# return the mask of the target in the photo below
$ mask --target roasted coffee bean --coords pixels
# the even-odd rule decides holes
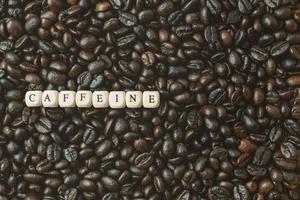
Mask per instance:
[[[176,199],[177,200],[187,200],[191,198],[191,195],[189,191],[185,190],[179,194]]]
[[[86,179],[84,179],[80,181],[79,188],[86,192],[91,192],[96,191],[97,187],[96,187],[95,183],[90,180]]]
[[[159,176],[155,176],[154,179],[154,185],[156,189],[157,192],[162,193],[165,191],[165,185],[163,179]]]
[[[167,2],[163,2],[158,6],[157,11],[160,16],[168,16],[174,9],[174,5],[172,1],[165,1]]]
[[[283,129],[280,127],[274,127],[270,130],[269,135],[269,139],[270,141],[275,143],[282,139],[283,135]]]
[[[291,119],[288,119],[284,121],[284,125],[286,129],[290,134],[294,134],[297,135],[299,133],[300,129],[300,124],[298,122]]]
[[[252,6],[251,1],[247,0],[239,0],[238,3],[238,7],[240,12],[244,14],[250,14],[252,10]]]
[[[8,20],[6,26],[7,31],[12,37],[17,38],[21,36],[24,30],[23,31],[23,27],[21,23],[19,23],[21,22],[15,19],[11,18],[9,19]]]
[[[272,154],[271,150],[270,150],[267,148],[263,146],[260,146],[256,151],[254,156],[253,159],[253,164],[259,165],[260,166],[265,165],[270,161]]]
[[[34,125],[34,126],[38,132],[46,134],[46,133],[50,133],[52,130],[52,124],[50,120],[47,118],[43,117],[39,119]]]
[[[101,60],[97,60],[93,62],[92,62],[88,65],[88,69],[91,74],[93,74],[102,73],[105,69],[105,63]]]
[[[144,65],[148,67],[154,64],[155,60],[155,55],[151,52],[147,51],[149,52],[145,52],[141,57],[142,61],[144,64]]]
[[[294,56],[292,57],[298,60],[300,59],[300,46],[298,45],[292,45],[289,50],[291,55]]]
[[[86,72],[84,72],[78,75],[77,79],[77,83],[83,87],[87,87],[91,82],[92,81],[92,77],[91,72],[90,74],[87,70]]]
[[[203,126],[203,121],[200,111],[194,110],[193,110],[189,112],[187,116],[187,122],[188,126],[192,128],[197,129],[201,128],[202,124]]]
[[[91,89],[95,89],[100,87],[102,84],[104,80],[104,79],[103,75],[97,75],[97,76],[93,78],[89,86]]]
[[[251,50],[251,55],[253,58],[254,59],[258,61],[265,61],[268,57],[269,56],[267,51],[264,49],[257,46],[253,47],[249,50]]]
[[[217,42],[218,39],[217,34],[217,30],[215,26],[209,26],[205,28],[204,33],[205,38],[208,43],[213,43]]]
[[[282,54],[286,51],[287,51],[289,47],[289,43],[285,41],[281,42],[278,42],[271,48],[270,53],[272,56],[278,56]]]
[[[67,189],[64,194],[64,198],[67,200],[74,200],[78,198],[78,190],[75,188],[70,188],[72,189]]]
[[[275,8],[279,6],[280,6],[281,2],[281,0],[264,0],[265,4],[269,7],[271,8]]]
[[[281,155],[277,153],[275,154],[274,154],[273,158],[275,163],[281,168],[287,170],[295,170],[297,166],[296,160],[291,159],[287,159]]]
[[[112,191],[118,191],[119,187],[119,185],[115,180],[110,177],[106,176],[103,176],[101,179],[101,183],[102,181],[103,185],[107,190]]]
[[[209,103],[214,105],[218,105],[224,102],[226,94],[226,90],[225,92],[222,88],[218,88],[214,90],[209,94],[208,99],[208,101]]]
[[[49,161],[58,161],[60,159],[61,155],[61,147],[55,144],[49,144],[46,151],[46,156]]]
[[[67,71],[67,67],[63,62],[59,61],[54,61],[50,63],[49,68],[51,68],[58,71],[62,72],[66,72]]]
[[[183,15],[182,11],[177,10],[179,11],[175,11],[171,13],[168,17],[168,22],[170,25],[174,25],[177,24],[179,20],[183,17]]]
[[[215,149],[211,151],[210,155],[213,159],[214,158],[218,159],[222,161],[226,159],[228,154],[226,150],[227,149],[221,148],[215,148]]]
[[[248,200],[252,199],[250,197],[250,195],[247,189],[244,185],[238,185],[234,187],[233,191],[234,199],[239,200]]]
[[[110,4],[114,7],[112,8],[119,9],[120,9],[122,5],[122,1],[118,0],[109,0]]]
[[[163,43],[161,46],[161,51],[162,53],[167,55],[170,56],[175,54],[176,53],[176,49],[175,48],[172,44],[168,43]]]
[[[98,156],[103,156],[107,154],[112,146],[112,145],[111,141],[106,140],[102,142],[95,147],[95,154]]]
[[[126,26],[130,26],[129,27],[133,26],[137,24],[137,18],[135,17],[136,16],[130,13],[124,13],[120,12],[119,15],[118,19],[119,19],[121,23],[122,23]]]
[[[125,47],[129,47],[127,46],[133,45],[131,44],[135,41],[136,37],[134,34],[129,34],[131,35],[124,36],[118,39],[117,41],[117,45],[122,48]]]
[[[125,200],[134,199],[145,200],[248,199],[298,199],[299,178],[300,118],[299,72],[300,46],[300,2],[293,0],[175,0],[170,1],[144,0],[56,0],[34,1],[0,0],[0,131],[0,199],[60,199],[73,200],[78,199]],[[60,108],[26,107],[23,101],[26,90],[38,90],[145,91],[160,91],[160,105],[158,109]]]
[[[65,75],[57,71],[53,70],[51,70],[47,75],[47,80],[48,82],[53,84],[56,85],[62,85],[66,82],[67,78]]]
[[[217,200],[223,199],[221,200],[226,200],[231,198],[230,192],[225,188],[220,186],[215,186],[211,188],[209,188],[208,194],[208,198],[211,200],[215,200],[219,199]]]
[[[86,144],[90,144],[95,140],[96,136],[96,132],[95,130],[91,128],[87,128],[84,133],[83,136],[83,142]]]
[[[291,114],[294,119],[300,119],[300,106],[298,105],[296,105],[292,107]]]
[[[266,168],[258,166],[254,164],[252,164],[250,163],[247,167],[247,171],[250,175],[258,177],[262,177],[265,176],[265,175],[267,172]]]
[[[23,176],[24,180],[30,183],[36,183],[36,184],[40,183],[44,180],[43,176],[38,174],[32,173],[25,173]]]
[[[145,169],[151,166],[153,162],[153,155],[150,153],[144,153],[142,154],[137,157],[136,156],[135,163],[139,169],[140,168]]]
[[[163,155],[165,155],[167,157],[172,157],[174,155],[175,151],[175,147],[174,142],[170,139],[172,138],[167,138],[162,145],[162,151]]]
[[[300,76],[298,75],[294,75],[296,76],[292,76],[287,79],[287,83],[291,86],[296,86],[300,85]]]
[[[284,157],[288,159],[292,159],[295,158],[296,154],[297,156],[297,151],[296,147],[291,143],[289,142],[285,142],[281,144],[280,148],[281,152],[284,156]]]
[[[208,0],[207,2],[207,6],[209,9],[211,13],[217,15],[215,14],[220,14],[222,10],[222,4],[218,1],[220,0]]]
[[[252,131],[256,131],[259,130],[260,126],[259,125],[251,116],[245,115],[243,117],[243,122],[245,126],[245,128]]]

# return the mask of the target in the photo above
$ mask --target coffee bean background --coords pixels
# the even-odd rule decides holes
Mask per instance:
[[[300,200],[300,2],[295,0],[91,0],[0,0],[0,200],[7,200],[218,200]],[[159,109],[129,109],[29,108],[24,105],[24,95],[27,90],[65,90],[125,90],[155,90],[160,92],[161,102]]]

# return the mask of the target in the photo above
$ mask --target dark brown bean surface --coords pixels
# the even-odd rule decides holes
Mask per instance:
[[[203,200],[300,200],[300,2],[295,0],[97,0],[0,0],[0,199],[9,200]],[[158,109],[29,108],[24,105],[24,95],[27,90],[119,90],[160,91],[161,103]]]

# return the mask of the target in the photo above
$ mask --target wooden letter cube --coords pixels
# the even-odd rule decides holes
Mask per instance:
[[[92,106],[92,92],[90,91],[77,91],[76,96],[76,103],[77,107],[82,108],[87,108]]]
[[[129,108],[138,108],[142,107],[142,92],[138,91],[130,91],[126,92],[126,106]]]
[[[125,99],[125,92],[123,91],[113,91],[109,93],[109,106],[112,108],[124,108],[126,106]]]
[[[95,91],[94,93],[93,91],[92,99],[93,107],[98,108],[107,108],[109,105],[109,92],[107,91]]]
[[[25,102],[26,106],[31,107],[38,107],[42,106],[42,93],[44,92],[40,91],[27,91],[25,95]]]
[[[75,100],[76,92],[74,91],[62,91],[60,92],[59,93],[59,106],[62,107],[75,107],[76,103]]]
[[[59,95],[58,91],[54,90],[45,90],[44,92],[43,90],[42,97],[42,103],[43,107],[49,107],[51,108],[58,107],[58,93]]]
[[[160,101],[160,95],[158,91],[146,91],[144,92],[143,93],[143,107],[146,108],[155,108],[159,107]]]

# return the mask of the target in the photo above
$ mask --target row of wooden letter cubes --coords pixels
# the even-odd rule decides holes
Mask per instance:
[[[160,95],[158,91],[143,91],[145,92],[137,91],[110,91],[112,92],[104,91],[93,91],[95,92],[87,91],[64,91],[48,90],[43,91],[27,91],[25,97],[25,102],[28,107],[47,107],[51,108],[56,107],[72,107],[87,108],[91,107],[100,108],[108,108],[106,107],[115,108],[142,108],[140,107],[149,108],[157,108],[160,103]]]

